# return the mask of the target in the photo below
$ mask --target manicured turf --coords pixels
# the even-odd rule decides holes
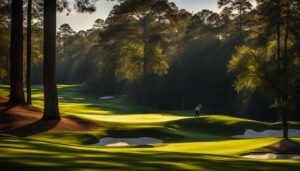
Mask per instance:
[[[277,142],[279,138],[266,138],[241,140],[231,138],[232,135],[241,134],[248,128],[258,130],[271,129],[280,129],[280,125],[276,123],[267,123],[219,115],[205,116],[196,119],[188,112],[168,112],[135,106],[127,102],[125,96],[111,100],[102,100],[88,92],[87,87],[79,85],[59,85],[60,111],[66,114],[84,118],[100,124],[99,130],[92,132],[59,132],[49,131],[25,137],[21,137],[0,133],[0,162],[1,170],[107,170],[169,170],[238,171],[255,171],[259,170],[266,171],[279,171],[283,170],[294,171],[300,170],[300,162],[295,160],[262,160],[243,159],[240,155]],[[147,136],[164,140],[166,143],[162,144],[121,148],[98,147],[89,145],[97,142],[103,136],[122,137],[143,137]],[[43,107],[43,98],[41,86],[34,86],[33,97],[33,105]],[[8,86],[0,86],[0,96],[8,96]],[[293,123],[292,127],[299,128],[299,123]]]

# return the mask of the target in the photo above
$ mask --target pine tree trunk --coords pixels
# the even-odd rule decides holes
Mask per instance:
[[[281,95],[281,90],[280,86],[281,82],[281,31],[280,27],[281,23],[281,7],[280,0],[277,0],[277,15],[276,30],[277,46],[277,78],[277,84],[278,82],[277,91],[277,97],[278,103],[280,103]]]
[[[280,77],[281,61],[281,35],[280,30],[281,32],[280,28],[281,22],[281,7],[280,0],[277,0],[277,18],[276,29],[277,45],[277,71],[278,81],[280,81]]]
[[[31,26],[32,20],[32,11],[31,13],[32,7],[32,0],[28,0],[27,20],[27,70],[26,74],[27,74],[26,78],[27,96],[27,104],[30,105],[32,104],[31,95],[31,46],[31,38],[32,30]]]
[[[239,9],[239,35],[241,39],[242,33],[242,4],[241,0],[240,0]]]
[[[181,97],[181,104],[182,110],[185,110],[185,88],[184,84],[183,75],[182,62],[180,62],[180,81],[179,79],[180,83]]]
[[[56,57],[56,1],[54,0],[44,0],[44,58],[43,71],[44,93],[44,114],[43,119],[48,120],[56,119],[60,119],[59,109],[58,106],[58,102],[56,82],[56,61],[55,63]]]
[[[185,92],[182,84],[182,88],[181,88],[181,107],[182,107],[182,110],[185,110]],[[183,83],[182,83],[183,84]]]
[[[11,103],[15,103],[24,104],[25,102],[23,86],[23,0],[13,0],[12,3],[12,11],[11,32],[11,38],[10,51],[11,55],[10,62],[11,65],[10,70],[10,97],[9,102]]]
[[[143,90],[142,94],[143,92],[142,102],[144,107],[146,104],[146,100],[147,84],[147,71],[148,71],[147,67],[148,63],[147,50],[147,22],[146,15],[143,20],[143,27],[144,31],[143,36],[144,45],[143,52],[144,50],[143,66],[143,84],[142,86]]]
[[[278,110],[281,114],[282,119],[283,137],[284,139],[288,139],[288,126],[287,115],[287,111],[285,108],[283,111],[282,107],[285,106],[286,106],[286,101],[285,94],[283,88],[283,84],[285,84],[283,78],[282,68],[281,41],[281,0],[277,0],[277,21],[276,26],[277,44],[277,80],[278,84],[277,93],[277,102],[279,106],[280,109]]]
[[[287,115],[287,111],[284,111],[282,114],[282,121],[283,133],[283,137],[284,139],[288,139],[289,138],[288,131],[288,122]]]
[[[288,48],[289,30],[290,11],[290,1],[288,0],[286,2],[287,12],[285,22],[284,44],[283,59],[283,72],[284,78],[283,82],[284,86],[283,98],[284,108],[283,118],[283,122],[284,138],[287,139],[288,139],[288,118],[287,120],[288,112],[289,90],[289,67],[289,59]]]
[[[228,39],[228,23],[226,21],[225,32],[225,41],[229,40]]]

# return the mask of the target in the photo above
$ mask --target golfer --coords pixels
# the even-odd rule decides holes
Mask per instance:
[[[200,103],[199,105],[195,107],[194,112],[195,110],[195,117],[199,117],[200,116],[200,112],[203,108],[203,107]]]

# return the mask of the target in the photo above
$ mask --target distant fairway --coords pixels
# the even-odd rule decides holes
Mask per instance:
[[[213,115],[205,116],[195,119],[192,113],[186,112],[169,112],[135,106],[126,101],[126,96],[110,100],[101,100],[87,91],[87,87],[80,85],[59,85],[60,111],[65,114],[83,118],[99,124],[99,130],[86,132],[80,131],[75,132],[69,131],[64,132],[48,131],[24,137],[18,137],[0,132],[0,160],[1,170],[70,170],[139,170],[160,170],[164,171],[169,170],[240,171],[255,171],[259,170],[266,171],[300,171],[300,161],[292,160],[262,160],[244,159],[239,155],[250,152],[279,141],[279,138],[239,139],[233,139],[231,135],[242,134],[248,128],[258,131],[268,129],[281,129],[280,123],[268,123],[219,115]],[[151,137],[161,139],[166,143],[153,145],[116,148],[93,146],[89,145],[98,142],[100,137],[107,137],[105,136],[134,138],[141,137]],[[43,104],[43,98],[41,86],[34,86],[33,97],[33,105],[42,108]],[[8,86],[0,86],[0,96],[8,96]],[[292,123],[291,127],[300,128],[299,123]]]

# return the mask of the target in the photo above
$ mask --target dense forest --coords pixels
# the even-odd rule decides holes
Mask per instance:
[[[299,111],[300,51],[300,4],[299,0],[278,1],[274,0],[222,0],[218,0],[219,13],[205,9],[195,13],[177,7],[175,3],[164,0],[120,0],[118,5],[114,6],[106,20],[98,18],[90,29],[75,32],[68,23],[59,26],[56,35],[56,48],[57,84],[83,84],[87,85],[100,96],[126,96],[136,103],[145,106],[169,110],[192,110],[196,105],[203,104],[206,113],[218,113],[261,120],[274,120],[279,119],[275,112],[279,110],[289,114],[290,119],[300,119]],[[40,1],[32,0],[32,19],[28,20],[28,16],[24,17],[25,23],[32,22],[31,46],[32,64],[32,84],[43,84],[43,27],[42,6]],[[0,84],[10,84],[9,67],[11,20],[9,1],[1,0],[0,7]],[[57,7],[58,11],[71,10],[66,2],[62,0]],[[93,12],[93,10],[85,6],[74,9],[80,12]],[[24,2],[23,8],[28,10],[28,5]],[[24,36],[24,46],[29,37]],[[24,71],[28,66],[24,60]],[[24,49],[24,56],[28,51]],[[28,33],[24,29],[24,35]]]

